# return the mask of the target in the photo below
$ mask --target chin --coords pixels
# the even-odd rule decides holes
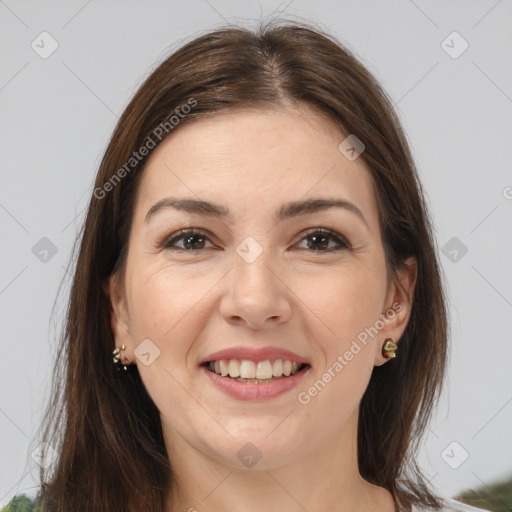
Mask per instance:
[[[220,446],[218,444],[211,446],[209,450],[213,458],[222,464],[233,469],[258,470],[271,470],[293,462],[299,460],[303,454],[303,440],[295,440],[289,436],[277,435],[272,439],[271,429],[265,432],[253,435],[246,431],[243,434],[235,435]],[[298,449],[299,445],[302,447],[300,451]]]

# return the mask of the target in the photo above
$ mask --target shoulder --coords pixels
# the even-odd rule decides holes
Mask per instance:
[[[40,501],[39,496],[31,498],[24,494],[15,496],[5,507],[0,509],[0,512],[42,512],[42,509],[40,507]]]
[[[451,498],[442,498],[444,505],[438,512],[489,512],[489,511],[471,506]],[[413,505],[411,512],[431,512],[431,509],[419,508]]]

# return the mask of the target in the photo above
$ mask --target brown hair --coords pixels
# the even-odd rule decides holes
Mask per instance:
[[[147,393],[134,364],[127,373],[118,374],[111,359],[114,341],[110,325],[110,305],[103,288],[108,277],[124,267],[137,187],[148,156],[132,161],[133,153],[148,143],[148,137],[158,144],[155,130],[192,99],[195,103],[188,114],[179,118],[180,125],[226,109],[247,106],[274,108],[302,102],[333,118],[345,134],[354,134],[365,144],[364,158],[372,173],[388,273],[393,279],[407,258],[413,255],[418,263],[411,315],[399,345],[399,357],[375,369],[360,405],[358,432],[359,472],[365,480],[391,491],[400,510],[410,510],[410,504],[439,508],[441,504],[414,461],[419,444],[441,392],[447,355],[447,313],[430,216],[405,135],[390,101],[376,80],[348,49],[331,36],[307,23],[273,21],[253,30],[237,26],[221,28],[190,41],[164,60],[142,84],[124,111],[114,131],[99,168],[81,237],[63,335],[57,353],[50,401],[44,420],[44,439],[59,453],[51,471],[41,469],[41,490],[46,512],[106,511],[163,512],[172,478],[172,463],[166,453],[158,410]]]

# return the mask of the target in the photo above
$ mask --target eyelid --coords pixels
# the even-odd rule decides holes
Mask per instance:
[[[192,252],[201,251],[205,249],[190,250],[171,245],[186,236],[200,235],[213,244],[211,240],[213,236],[209,231],[201,228],[195,228],[194,227],[181,229],[168,236],[167,235],[162,238],[155,244],[155,248],[185,252]],[[301,242],[311,235],[316,233],[320,233],[329,237],[336,242],[338,246],[330,249],[318,251],[303,249],[312,253],[329,253],[344,250],[351,250],[352,246],[346,237],[340,233],[328,228],[316,227],[303,230],[299,233],[296,244]]]
[[[317,233],[323,234],[340,243],[339,244],[338,248],[328,250],[320,251],[316,251],[319,253],[328,253],[343,249],[348,250],[352,248],[350,243],[347,238],[340,233],[328,228],[316,227],[312,228],[309,228],[299,233],[299,242],[303,241],[306,238],[310,235]],[[314,250],[308,251],[314,253]]]
[[[211,243],[214,244],[210,239],[214,237],[209,231],[204,229],[190,227],[192,228],[184,228],[174,232],[170,235],[165,235],[161,238],[155,243],[155,248],[160,249],[175,250],[187,252],[195,252],[192,250],[188,250],[173,246],[168,244],[178,241],[188,235],[201,235]]]

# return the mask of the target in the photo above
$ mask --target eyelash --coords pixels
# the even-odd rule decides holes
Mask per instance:
[[[171,245],[188,236],[200,235],[201,236],[212,243],[205,232],[191,228],[189,229],[180,230],[169,238],[164,239],[162,242],[157,244],[158,247],[173,251],[181,251],[193,253],[199,252],[206,249],[185,249]],[[341,247],[322,250],[318,250],[310,249],[309,252],[316,253],[328,253],[351,249],[349,242],[342,236],[331,230],[323,228],[314,228],[307,231],[303,236],[300,241],[301,242],[313,235],[320,234],[328,237],[338,243]]]

